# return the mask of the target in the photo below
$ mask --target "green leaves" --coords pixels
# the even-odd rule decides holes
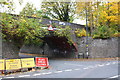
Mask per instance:
[[[26,5],[20,13],[22,15],[27,16],[31,16],[35,14],[36,10],[36,8],[34,8],[34,6],[29,3],[26,4]]]
[[[31,18],[28,18],[21,16],[18,17],[10,15],[5,13],[1,13],[2,17],[1,20],[2,32],[3,36],[4,34],[3,39],[10,41],[13,41],[17,43],[20,43],[20,45],[24,43],[29,42],[29,39],[34,39],[36,34],[37,35],[38,35],[36,31],[38,31],[40,28],[40,23],[39,25],[37,18],[36,20]]]
[[[42,10],[44,11],[44,15],[45,14],[52,19],[64,21],[71,22],[74,20],[75,16],[74,13],[75,15],[75,11],[76,5],[75,4],[77,3],[73,2],[62,2],[56,1],[58,2],[43,2],[42,5]]]
[[[14,16],[4,13],[0,14],[2,15],[1,22],[2,29],[3,39],[9,41],[14,41],[18,46],[24,44],[24,43],[27,44],[34,44],[39,45],[37,44],[42,44],[43,41],[40,39],[35,37],[37,36],[42,38],[43,37],[50,35],[53,36],[51,35],[62,37],[60,36],[64,36],[68,39],[69,43],[71,39],[71,35],[70,31],[72,29],[68,26],[67,26],[63,28],[62,26],[58,26],[55,24],[54,23],[54,27],[58,28],[60,30],[56,30],[53,32],[52,33],[50,32],[46,29],[40,28],[45,25],[42,25],[39,23],[39,19],[29,18],[22,16],[17,16],[19,17]]]
[[[92,33],[92,37],[95,38],[100,38],[104,39],[112,37],[116,37],[119,36],[118,32],[115,31],[118,31],[112,28],[110,28],[106,26],[99,26],[99,27],[95,29],[96,30]]]

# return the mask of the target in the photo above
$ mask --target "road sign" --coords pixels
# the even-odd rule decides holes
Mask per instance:
[[[36,67],[48,67],[49,66],[48,59],[49,58],[42,58],[36,57]]]
[[[4,63],[4,59],[0,59],[0,70],[4,70],[5,68],[4,64],[5,65]]]
[[[20,59],[10,59],[6,60],[6,70],[10,70],[19,69],[21,68],[21,64]]]
[[[49,24],[48,31],[54,31],[54,29],[53,29],[51,24],[50,26]]]
[[[26,68],[35,67],[35,65],[34,58],[25,58],[21,59],[22,64],[22,68]]]

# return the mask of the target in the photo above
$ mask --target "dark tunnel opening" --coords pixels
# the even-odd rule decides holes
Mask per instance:
[[[52,52],[53,53],[50,53],[54,55],[50,58],[75,58],[75,57],[77,50],[75,45],[74,44],[70,44],[68,43],[68,39],[65,37],[52,36],[48,36],[40,39],[44,40],[46,43],[47,43],[50,48],[51,48]]]

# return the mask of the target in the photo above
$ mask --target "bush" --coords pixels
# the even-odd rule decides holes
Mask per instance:
[[[82,37],[86,36],[86,31],[83,27],[83,29],[77,29],[75,32],[76,36],[78,37]]]
[[[99,38],[106,39],[112,37],[116,37],[120,35],[117,30],[113,29],[114,28],[109,28],[106,26],[99,26],[99,28],[98,26],[92,34],[92,37],[95,38]]]

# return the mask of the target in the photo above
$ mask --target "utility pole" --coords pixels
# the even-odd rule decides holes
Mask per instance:
[[[86,52],[85,50],[86,54],[86,58],[88,59],[89,54],[88,51],[88,5],[86,1],[86,11],[85,9],[86,17]]]

